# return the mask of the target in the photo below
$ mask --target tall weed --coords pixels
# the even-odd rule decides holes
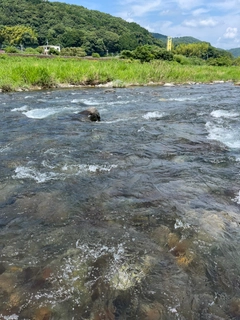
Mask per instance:
[[[26,87],[39,86],[43,88],[49,88],[61,84],[86,85],[94,85],[104,83],[111,81],[122,86],[130,84],[138,84],[142,85],[151,82],[173,82],[177,83],[194,82],[201,82],[206,83],[215,80],[222,80],[226,81],[231,80],[236,81],[240,81],[240,66],[228,66],[186,65],[175,62],[171,62],[159,60],[155,60],[148,63],[141,63],[137,61],[113,59],[107,60],[92,60],[68,58],[68,59],[59,57],[51,59],[32,57],[10,56],[4,55],[4,58],[0,59],[0,68],[1,72],[0,79],[0,87],[5,86],[9,88]]]

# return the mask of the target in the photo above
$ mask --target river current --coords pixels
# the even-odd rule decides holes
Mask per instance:
[[[156,86],[110,89],[102,88],[88,88],[0,94],[0,190],[0,319],[12,320],[29,319],[42,320],[55,319],[121,320],[125,319],[156,320],[240,319],[240,98],[240,88],[230,83],[207,85],[200,84],[170,87]],[[101,122],[80,122],[75,120],[74,114],[94,105],[101,115]]]

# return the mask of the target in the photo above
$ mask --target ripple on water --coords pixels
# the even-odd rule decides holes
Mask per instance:
[[[35,181],[38,183],[44,183],[48,182],[52,180],[63,180],[71,176],[77,176],[82,175],[88,173],[98,173],[109,172],[113,169],[117,168],[117,165],[112,165],[104,164],[106,165],[84,164],[66,164],[59,166],[61,167],[55,165],[51,166],[50,164],[46,164],[46,162],[43,162],[42,165],[47,168],[55,171],[42,172],[37,169],[33,167],[28,167],[20,166],[15,169],[15,175],[12,176],[13,179],[30,179]]]
[[[209,319],[237,319],[239,315],[240,252],[239,211],[240,198],[239,177],[239,90],[230,84],[164,87],[118,88],[111,94],[105,94],[104,88],[38,92],[1,95],[0,121],[2,127],[0,151],[2,158],[0,166],[1,179],[0,212],[0,318],[7,319],[97,319]],[[88,105],[97,105],[104,121],[97,123],[75,123],[70,116]]]

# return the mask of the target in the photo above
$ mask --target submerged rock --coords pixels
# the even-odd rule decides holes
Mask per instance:
[[[39,320],[50,320],[52,317],[52,312],[50,308],[46,307],[41,307],[37,310],[36,311],[34,315],[34,318],[32,319]]]
[[[144,319],[153,320],[157,320],[162,319],[164,312],[164,306],[160,303],[155,301],[155,302],[148,304],[142,304],[140,308],[140,313],[143,318]]]
[[[91,107],[87,109],[80,112],[75,115],[74,120],[85,121],[99,121],[101,120],[100,115],[98,111],[95,107]]]
[[[115,93],[117,91],[114,89],[107,89],[103,92],[106,93]]]

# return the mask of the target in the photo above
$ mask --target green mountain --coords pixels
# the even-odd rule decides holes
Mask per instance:
[[[184,44],[188,44],[195,43],[204,42],[200,40],[190,36],[185,36],[183,37],[177,37],[173,38],[173,44],[175,45]]]
[[[167,36],[162,34],[156,33],[151,33],[155,38],[160,40],[164,42],[168,41],[167,40]]]
[[[120,18],[114,17],[108,14],[93,10],[89,10],[81,6],[68,4],[57,2],[49,2],[46,0],[0,0],[0,34],[2,28],[8,26],[24,26],[32,28],[37,33],[37,41],[36,45],[52,44],[59,45],[63,47],[83,47],[88,54],[95,52],[100,54],[111,53],[116,53],[123,50],[134,50],[138,45],[145,44],[154,44],[160,47],[165,46],[162,42],[154,37],[151,33],[136,23],[130,23]],[[7,40],[0,35],[0,44],[7,45]],[[24,46],[29,43],[21,41]]]
[[[236,58],[240,56],[240,48],[235,48],[228,50],[232,55]]]
[[[195,43],[204,42],[193,37],[187,36],[183,36],[185,37],[173,37],[172,40],[174,45],[185,44]],[[167,36],[162,34],[156,33],[151,33],[155,38],[160,40],[164,42],[165,44],[167,41]]]

